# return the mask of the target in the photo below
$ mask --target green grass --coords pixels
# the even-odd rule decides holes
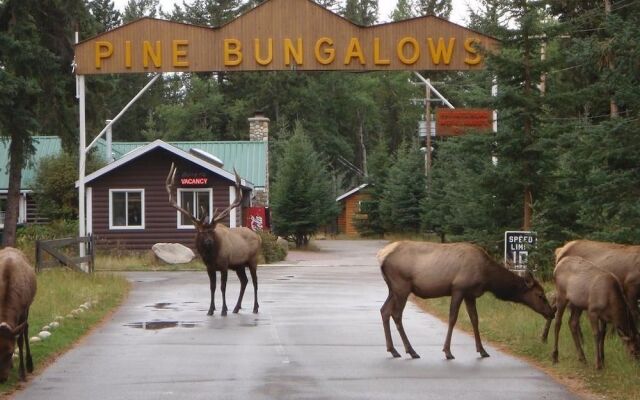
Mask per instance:
[[[116,252],[96,255],[95,266],[96,271],[180,271],[205,270],[205,266],[198,257],[189,263],[181,264],[167,264],[157,259],[151,252],[143,253],[132,253],[120,254]]]
[[[540,340],[545,321],[543,317],[524,306],[498,300],[489,293],[478,299],[479,328],[483,343],[489,343],[532,362],[553,377],[575,389],[603,395],[608,399],[640,399],[640,364],[629,356],[617,335],[608,334],[605,344],[605,368],[598,372],[594,366],[595,362],[593,337],[591,328],[584,313],[581,322],[585,340],[583,346],[587,360],[586,366],[578,361],[575,346],[568,327],[567,311],[561,327],[559,343],[559,364],[552,364],[551,357],[553,347],[555,319],[552,325],[547,345]],[[417,300],[419,305],[429,312],[444,320],[448,319],[450,297],[438,298],[440,299]],[[464,304],[460,311],[456,327],[466,331],[473,332]],[[452,343],[452,353],[456,355],[455,334]]]
[[[85,312],[80,314],[75,318],[66,318],[60,322],[60,327],[52,331],[52,336],[44,341],[31,344],[31,350],[36,374],[40,372],[61,353],[70,348],[73,344],[120,304],[128,292],[129,284],[124,278],[111,274],[96,273],[91,275],[71,271],[67,269],[60,268],[53,270],[49,270],[39,273],[37,277],[38,288],[34,302],[31,306],[29,320],[29,337],[37,336],[42,327],[53,321],[56,316],[65,316],[85,302],[98,301]],[[14,367],[8,381],[4,384],[0,384],[0,394],[5,394],[14,390],[18,384],[18,360],[14,360]]]

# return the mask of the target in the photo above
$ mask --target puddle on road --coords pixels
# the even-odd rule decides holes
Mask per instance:
[[[193,328],[200,325],[202,321],[148,321],[144,322],[134,322],[123,325],[125,326],[139,329],[150,330],[157,330],[169,328],[174,328],[178,327],[185,328]]]
[[[148,305],[144,307],[151,308],[153,308],[157,310],[178,310],[178,308],[173,306],[172,307],[173,303],[167,302],[160,302],[152,305]]]

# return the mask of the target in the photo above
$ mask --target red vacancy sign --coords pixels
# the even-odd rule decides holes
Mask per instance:
[[[458,109],[438,108],[436,112],[436,132],[437,136],[456,136],[461,135],[471,130],[490,130],[492,127],[493,112],[489,109]]]

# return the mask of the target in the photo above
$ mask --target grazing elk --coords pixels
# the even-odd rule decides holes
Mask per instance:
[[[552,355],[553,363],[558,363],[558,349],[559,333],[565,308],[569,306],[571,313],[569,323],[570,328],[580,361],[586,362],[579,329],[580,317],[583,311],[587,311],[595,339],[596,351],[596,369],[602,369],[604,361],[604,342],[607,323],[612,323],[615,327],[630,353],[638,358],[638,334],[632,319],[630,310],[619,281],[613,274],[598,267],[591,262],[579,257],[569,256],[561,259],[557,264],[554,271],[554,276],[556,288],[556,300],[557,312],[556,316],[554,349]]]
[[[574,256],[581,257],[593,263],[599,267],[614,274],[618,279],[623,288],[627,300],[630,305],[633,316],[636,323],[640,320],[640,311],[638,308],[638,301],[640,298],[640,246],[636,245],[622,245],[613,243],[601,242],[586,240],[574,240],[555,250],[556,260],[556,265],[563,257]]]
[[[389,294],[381,310],[387,349],[394,357],[401,357],[393,346],[390,329],[390,316],[393,318],[407,353],[413,358],[420,358],[410,344],[402,324],[402,314],[408,297],[411,293],[422,298],[432,298],[451,296],[448,330],[443,350],[448,360],[454,358],[450,350],[452,332],[457,320],[460,304],[464,301],[473,327],[476,349],[482,357],[490,356],[483,347],[479,336],[476,299],[488,290],[500,299],[524,304],[548,318],[552,318],[553,312],[548,303],[541,285],[527,272],[525,276],[521,277],[500,265],[478,246],[468,243],[443,244],[423,242],[402,241],[389,244],[377,253],[382,275],[389,289]]]
[[[226,293],[226,286],[228,269],[235,270],[241,284],[239,297],[233,313],[237,313],[241,307],[242,300],[248,281],[246,274],[245,267],[249,268],[254,289],[254,302],[253,313],[257,313],[259,308],[257,296],[258,285],[257,276],[257,260],[261,245],[261,239],[259,235],[247,227],[229,228],[220,223],[232,210],[240,205],[242,200],[242,192],[240,184],[240,178],[236,171],[236,197],[234,202],[220,213],[216,208],[210,221],[206,222],[207,216],[205,212],[198,220],[191,212],[178,205],[175,198],[176,186],[176,169],[173,163],[166,181],[166,189],[169,195],[169,202],[171,206],[190,219],[197,231],[195,241],[197,251],[206,266],[210,282],[211,301],[207,315],[212,315],[215,309],[214,299],[216,284],[216,271],[220,271],[221,281],[221,289],[223,302],[221,316],[227,316]]]
[[[5,382],[12,367],[12,359],[17,338],[19,353],[19,375],[21,380],[26,380],[25,365],[23,351],[23,344],[26,348],[26,370],[31,373],[33,369],[33,363],[29,345],[28,328],[28,320],[29,310],[36,293],[36,275],[26,257],[20,250],[10,247],[6,247],[0,251],[0,383]]]

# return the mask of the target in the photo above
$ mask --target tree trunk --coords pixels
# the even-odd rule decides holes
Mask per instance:
[[[4,230],[2,238],[2,245],[14,247],[16,242],[16,232],[19,213],[20,189],[22,170],[24,163],[24,144],[18,134],[12,134],[9,154],[10,158],[9,169],[9,182],[7,198],[7,206],[4,223]]]
[[[362,155],[362,169],[365,177],[368,176],[367,152],[365,143],[364,130],[364,119],[361,113],[358,111],[357,116],[358,114],[358,118],[359,126],[358,135],[359,143]]]

